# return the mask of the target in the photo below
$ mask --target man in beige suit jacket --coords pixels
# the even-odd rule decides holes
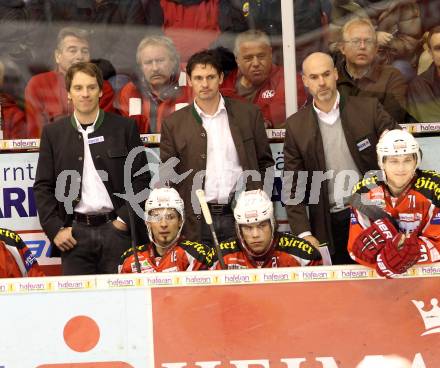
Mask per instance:
[[[238,186],[244,177],[247,190],[262,188],[266,169],[272,169],[274,164],[267,137],[261,112],[256,106],[222,97],[219,88],[223,80],[222,67],[216,55],[210,51],[203,51],[193,55],[189,60],[187,66],[188,81],[193,90],[195,98],[194,103],[176,112],[166,119],[162,127],[160,149],[162,168],[167,167],[166,162],[173,157],[180,161],[174,166],[175,174],[173,178],[161,176],[162,180],[167,179],[178,191],[185,203],[185,212],[186,218],[183,235],[190,239],[212,244],[212,239],[208,228],[202,219],[199,206],[194,195],[196,189],[203,188],[212,214],[215,228],[220,241],[233,236],[235,230],[231,204]],[[191,172],[181,181],[176,183],[176,178],[189,171]],[[252,177],[246,175],[249,170],[253,173]]]

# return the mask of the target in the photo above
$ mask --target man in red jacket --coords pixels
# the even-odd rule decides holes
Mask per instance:
[[[238,66],[237,70],[230,73],[224,81],[221,88],[221,92],[223,96],[232,97],[246,100],[259,106],[262,112],[265,122],[266,128],[282,128],[282,123],[286,120],[285,103],[284,78],[284,72],[283,67],[272,64],[272,49],[269,37],[263,32],[256,30],[249,30],[238,35],[235,41],[234,52]],[[306,100],[304,93],[301,88],[298,94],[298,105],[301,106]],[[298,78],[299,86],[303,85]]]
[[[122,115],[135,119],[140,133],[153,133],[160,132],[161,125],[163,120],[180,107],[185,106],[192,102],[192,95],[190,89],[185,86],[179,86],[180,66],[180,59],[174,44],[169,38],[162,36],[146,36],[139,44],[136,57],[141,76],[138,82],[131,82],[124,86],[120,92],[118,100],[118,107]]]
[[[90,52],[89,47],[88,32],[81,29],[71,27],[67,27],[60,30],[57,39],[57,46],[54,54],[56,65],[56,70],[39,74],[31,78],[26,87],[25,92],[26,113],[27,121],[27,138],[40,138],[41,133],[43,126],[53,121],[57,117],[67,115],[73,113],[73,107],[68,98],[64,79],[66,72],[72,64],[79,62],[86,62],[90,61]],[[103,94],[100,100],[100,108],[106,111],[113,111],[113,90],[109,82],[104,81],[103,90]]]

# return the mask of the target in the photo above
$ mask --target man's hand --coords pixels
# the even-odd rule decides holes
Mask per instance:
[[[317,249],[319,249],[320,244],[319,240],[312,235],[308,235],[303,238],[303,239],[307,241],[313,246]]]
[[[73,238],[72,233],[72,227],[65,227],[67,228],[60,229],[56,236],[55,235],[54,241],[55,245],[62,251],[67,251],[73,248],[74,248],[77,243],[77,241]]]
[[[382,31],[378,31],[377,34],[377,41],[380,47],[381,46],[386,46],[393,38],[393,34],[386,32]]]
[[[126,232],[129,230],[127,224],[116,219],[112,221],[112,225],[118,230]]]
[[[362,231],[356,239],[352,246],[351,252],[359,259],[371,264],[377,263],[376,262],[377,257],[380,252],[387,244],[392,242],[394,238],[398,235],[398,231],[386,217],[382,219],[379,219],[373,222],[371,226]]]
[[[397,275],[405,272],[415,264],[417,263],[421,255],[416,233],[408,237],[403,234],[398,234],[394,239],[383,248],[377,258],[376,270],[379,275],[389,278],[393,278]]]

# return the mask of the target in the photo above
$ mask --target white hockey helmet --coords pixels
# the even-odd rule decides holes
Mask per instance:
[[[273,239],[275,228],[275,222],[273,204],[266,193],[259,189],[257,190],[246,191],[239,194],[234,211],[234,216],[236,223],[236,231],[242,245],[248,253],[254,256],[263,256],[270,250],[269,246],[264,254],[256,254],[250,250],[245,243],[240,230],[240,225],[244,225],[258,223],[268,220],[270,220],[272,231],[272,237]]]
[[[182,230],[185,217],[184,212],[184,203],[178,192],[173,188],[154,188],[150,194],[145,204],[145,219],[149,237],[152,242],[157,246],[162,248],[166,248],[170,245],[174,243],[179,237]],[[153,236],[151,229],[150,222],[154,222],[159,220],[155,216],[151,216],[151,211],[155,209],[175,209],[179,214],[181,218],[181,224],[178,232],[175,238],[168,245],[164,247],[156,243]]]
[[[381,170],[383,170],[383,165],[384,157],[388,156],[399,155],[412,154],[416,154],[417,160],[416,168],[418,168],[421,162],[421,153],[419,145],[416,139],[407,131],[398,129],[394,129],[383,134],[376,146],[376,150],[378,158],[378,164]]]

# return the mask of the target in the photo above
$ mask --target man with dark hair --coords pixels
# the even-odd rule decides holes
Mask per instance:
[[[234,235],[234,221],[231,205],[239,181],[244,171],[253,170],[253,178],[244,177],[248,189],[261,189],[266,169],[272,167],[274,163],[268,142],[261,112],[253,105],[222,97],[218,89],[223,80],[222,65],[214,51],[202,51],[191,56],[186,67],[189,85],[193,88],[195,98],[194,103],[176,112],[167,118],[162,126],[160,149],[161,160],[165,164],[169,159],[176,158],[180,161],[175,168],[177,174],[190,173],[180,182],[176,182],[176,178],[162,176],[162,180],[169,180],[175,187],[185,202],[186,221],[182,232],[187,238],[207,244],[212,244],[212,238],[207,226],[195,212],[197,204],[192,201],[194,190],[203,187],[220,242]]]
[[[180,68],[180,58],[174,44],[169,38],[162,36],[146,36],[138,45],[136,57],[140,76],[138,82],[131,82],[124,86],[120,92],[118,107],[122,115],[133,118],[136,120],[140,133],[153,133],[160,132],[161,125],[164,118],[168,116],[183,104],[187,105],[191,96],[191,91],[185,86],[179,86]]]
[[[430,30],[427,42],[429,48],[429,52],[433,58],[433,62],[430,67],[426,71],[414,78],[409,87],[408,94],[408,111],[418,122],[438,122],[440,119],[440,26],[436,26]]]
[[[67,27],[60,30],[57,39],[57,46],[54,52],[54,56],[56,65],[56,70],[51,71],[39,74],[31,78],[26,87],[25,92],[27,127],[27,138],[40,138],[42,128],[47,124],[53,122],[56,117],[67,115],[74,110],[68,98],[65,83],[64,77],[69,67],[75,63],[80,62],[90,62],[89,36],[88,32],[82,29]],[[103,95],[100,101],[100,107],[106,111],[113,111],[113,90],[110,84],[106,80],[102,89]]]
[[[42,227],[54,247],[51,256],[61,255],[64,275],[110,273],[116,273],[121,254],[130,247],[129,212],[133,210],[134,199],[126,201],[116,194],[133,191],[135,195],[148,186],[150,177],[146,173],[134,176],[147,162],[135,121],[102,111],[99,107],[99,99],[102,95],[103,78],[98,67],[91,63],[80,62],[73,65],[66,72],[66,85],[74,110],[73,114],[43,128],[34,191],[39,216]],[[145,241],[146,235],[142,220],[135,215],[135,229],[139,242]],[[142,150],[135,155],[130,167],[123,167],[131,151],[136,148]],[[127,182],[131,183],[132,188],[125,187]]]

